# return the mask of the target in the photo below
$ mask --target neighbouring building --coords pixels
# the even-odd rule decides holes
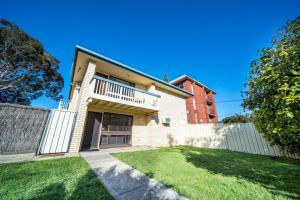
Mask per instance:
[[[77,152],[83,150],[129,145],[165,146],[173,142],[172,135],[177,134],[183,124],[187,124],[186,105],[186,100],[193,96],[192,93],[167,82],[163,81],[116,61],[82,47],[76,46],[74,61],[72,69],[71,84],[69,96],[70,102],[67,109],[71,111],[77,111],[77,116],[70,144],[69,152]]]
[[[186,110],[188,123],[194,124],[203,123],[217,123],[218,119],[214,97],[216,93],[212,90],[196,80],[186,75],[183,75],[170,82],[172,84],[187,91],[188,91],[194,95],[186,99]]]

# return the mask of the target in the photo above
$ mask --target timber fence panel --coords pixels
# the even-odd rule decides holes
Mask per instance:
[[[6,104],[0,103],[0,154],[7,154],[30,153],[36,153],[42,135],[46,124],[49,113],[49,109],[45,109],[19,105],[13,104]]]

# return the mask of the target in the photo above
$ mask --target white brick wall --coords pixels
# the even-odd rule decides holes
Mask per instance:
[[[164,90],[163,89],[155,88],[155,93],[161,95],[160,104],[160,109],[157,115],[153,117],[153,121],[152,119],[148,126],[150,130],[151,136],[151,146],[168,146],[174,144],[173,139],[180,129],[183,124],[187,124],[186,106],[185,102],[185,98],[175,95]],[[171,118],[170,126],[166,126],[162,124],[162,119],[166,117]]]
[[[81,139],[84,131],[84,127],[87,113],[87,97],[89,97],[90,89],[89,85],[91,80],[94,75],[96,67],[96,64],[93,62],[89,62],[83,81],[81,85],[79,96],[79,100],[78,111],[77,117],[74,129],[72,139],[71,137],[71,142],[69,152],[78,152],[80,147]]]

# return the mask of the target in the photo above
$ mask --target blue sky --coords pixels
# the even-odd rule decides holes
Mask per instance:
[[[5,18],[13,22],[32,36],[41,41],[47,51],[60,61],[60,73],[64,76],[65,86],[62,93],[67,99],[70,83],[71,67],[73,60],[75,45],[80,45],[154,76],[162,79],[166,71],[170,80],[184,74],[190,75],[216,91],[217,110],[220,118],[237,113],[242,113],[241,101],[225,102],[221,101],[241,99],[241,92],[249,74],[250,64],[257,56],[256,50],[269,46],[277,30],[284,24],[287,19],[292,19],[300,15],[300,0],[284,0],[212,1],[138,1],[91,1],[87,0],[81,1],[60,1],[56,0],[48,1],[29,0],[25,1],[4,0],[1,4],[0,18]],[[34,106],[54,108],[58,102],[42,97],[32,102]]]

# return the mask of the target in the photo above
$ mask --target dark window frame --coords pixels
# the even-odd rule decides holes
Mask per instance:
[[[133,123],[133,116],[129,115],[120,114],[116,113],[111,113],[105,112],[103,116],[102,132],[112,132],[112,135],[114,131],[117,135],[118,132],[125,132],[124,134],[129,131],[131,135]],[[127,133],[128,136],[129,133]],[[119,124],[118,122],[119,119]],[[121,126],[120,124],[121,122]],[[113,121],[114,120],[116,121]]]
[[[94,74],[103,78],[107,78],[106,79],[120,83],[124,85],[129,85],[127,86],[135,87],[135,83],[131,82],[115,76],[109,75],[104,74],[99,72],[97,72]]]
[[[131,140],[133,121],[133,116],[129,115],[120,114],[116,113],[112,113],[104,112],[103,115],[102,128],[101,133],[100,146],[104,147],[107,146],[114,146],[131,145]],[[114,116],[117,117],[122,120],[126,120],[120,123],[124,123],[127,124],[122,126],[126,128],[121,128],[121,130],[116,129],[110,130],[110,128],[106,127],[115,124],[115,122],[112,122]]]

